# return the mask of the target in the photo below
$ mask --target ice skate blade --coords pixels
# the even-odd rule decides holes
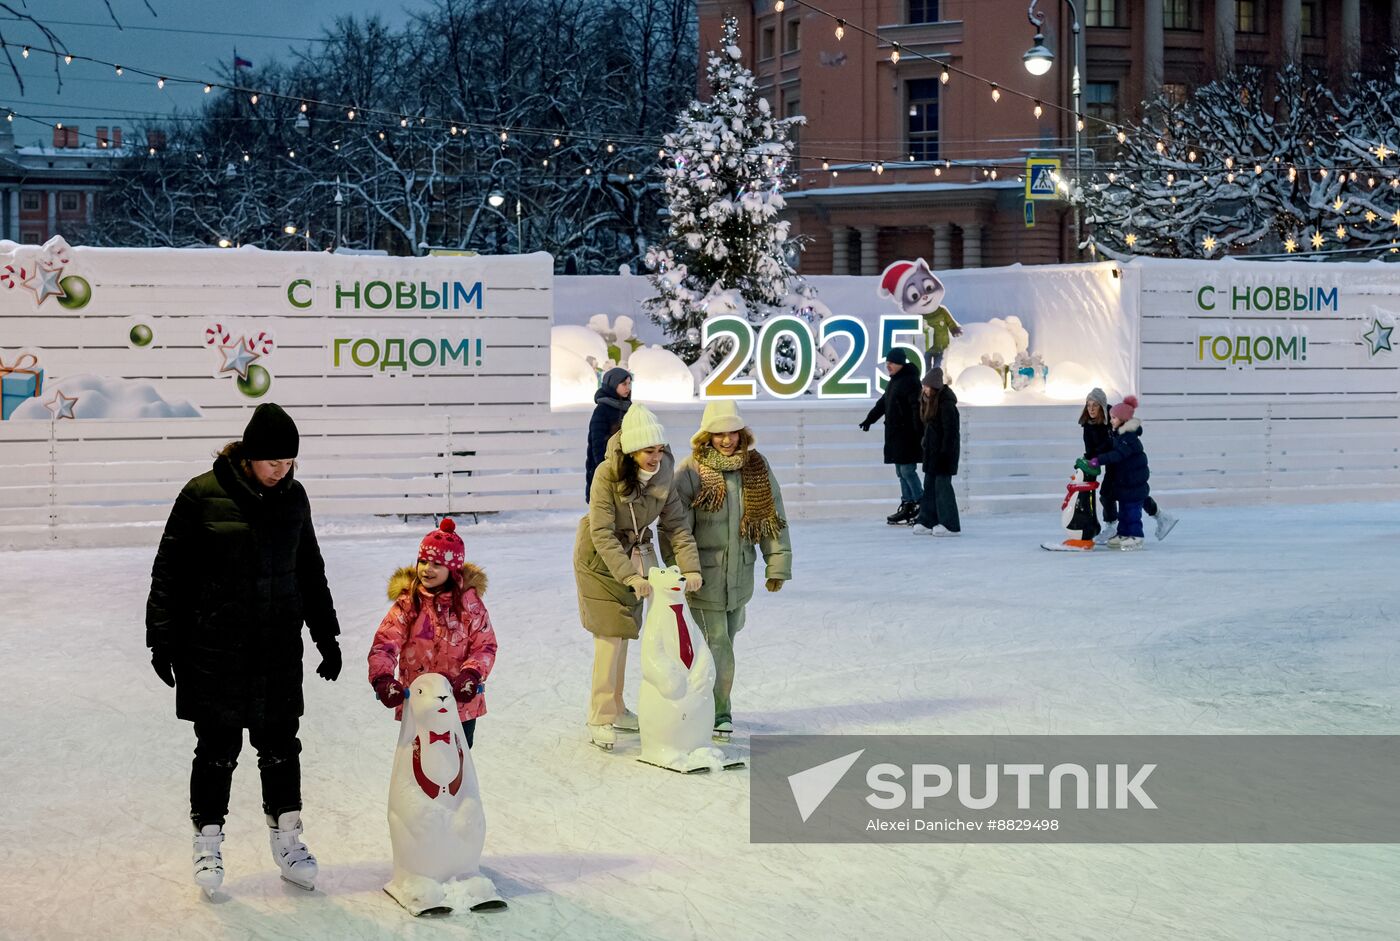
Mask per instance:
[[[602,743],[594,741],[590,741],[590,745],[606,752],[612,752],[614,748],[614,743]]]
[[[491,899],[472,906],[470,910],[474,912],[488,912],[501,911],[508,908],[507,903],[502,899]]]
[[[731,741],[732,733],[726,732],[714,732],[712,735],[712,741],[722,744],[726,744]]]
[[[684,775],[692,775],[706,773],[712,770],[708,764],[690,768],[678,767],[651,761],[638,757],[639,762],[655,767],[660,768]],[[743,759],[732,759],[723,764],[723,770],[731,770],[744,767],[746,763]]]
[[[315,887],[314,882],[309,884],[301,881],[296,880],[284,873],[285,874],[281,874],[281,879],[288,884],[306,891],[314,891]]]

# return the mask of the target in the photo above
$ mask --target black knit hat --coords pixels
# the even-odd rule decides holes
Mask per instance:
[[[297,457],[299,450],[299,434],[293,419],[276,403],[265,403],[258,406],[246,427],[242,436],[243,456],[249,460],[280,460]]]
[[[886,362],[904,366],[908,364],[908,359],[907,355],[903,349],[896,347],[888,352],[885,358]]]

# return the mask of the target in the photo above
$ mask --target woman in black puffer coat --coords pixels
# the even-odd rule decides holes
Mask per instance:
[[[305,622],[322,658],[317,673],[333,681],[341,670],[337,620],[304,489],[292,476],[300,439],[293,420],[276,404],[263,404],[255,412],[242,437],[222,450],[211,470],[189,481],[176,499],[157,552],[147,610],[147,640],[156,674],[176,691],[176,717],[193,722],[196,744],[191,776],[191,817],[195,827],[196,881],[210,892],[223,880],[219,849],[233,774],[246,728],[259,756],[264,809],[270,828],[274,857],[288,880],[309,888],[316,862],[301,842],[298,720],[302,714],[302,627]]]
[[[604,460],[609,439],[620,430],[622,420],[632,403],[631,398],[632,373],[620,367],[615,367],[604,373],[599,389],[594,393],[595,408],[590,420],[588,435],[585,468],[586,475],[585,498],[587,503],[591,493],[591,483],[596,469]]]

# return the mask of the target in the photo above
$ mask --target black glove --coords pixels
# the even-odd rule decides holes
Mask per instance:
[[[163,683],[169,687],[174,688],[176,684],[173,669],[173,657],[169,648],[159,646],[151,648],[152,656],[151,663],[154,670]]]
[[[317,648],[322,656],[322,660],[316,671],[319,676],[328,681],[335,681],[340,674],[342,667],[342,656],[338,645],[333,639],[322,643],[318,643]]]
[[[870,422],[860,422],[859,426],[863,432],[868,432],[870,429]]]

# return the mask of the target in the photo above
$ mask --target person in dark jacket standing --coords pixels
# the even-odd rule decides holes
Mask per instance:
[[[620,430],[622,420],[632,403],[631,398],[632,374],[625,369],[616,366],[604,374],[599,388],[594,394],[595,408],[590,421],[587,441],[585,501],[590,497],[592,480],[597,467],[605,459],[608,440]]]
[[[1127,550],[1141,549],[1143,542],[1142,512],[1144,503],[1150,496],[1148,460],[1141,442],[1142,424],[1134,415],[1138,401],[1135,396],[1127,396],[1124,401],[1110,408],[1111,436],[1111,448],[1088,461],[1093,466],[1111,466],[1115,485],[1114,490],[1118,503],[1117,534],[1108,540],[1109,547]]]
[[[233,773],[246,729],[256,750],[273,857],[286,880],[310,890],[314,885],[317,863],[302,841],[298,725],[302,712],[302,627],[304,621],[322,658],[316,672],[327,681],[334,681],[341,671],[338,624],[304,489],[293,477],[300,436],[294,422],[279,406],[269,403],[258,406],[240,439],[223,448],[209,471],[189,481],[177,497],[158,548],[147,607],[146,638],[157,677],[176,690],[176,717],[193,722],[196,742],[190,785],[195,881],[210,894],[223,883],[221,847]]]
[[[924,480],[923,493],[914,533],[923,535],[956,536],[960,533],[960,520],[951,478],[957,475],[960,451],[960,419],[955,392],[945,384],[941,367],[932,367],[923,378],[920,405],[920,416],[923,427],[922,439]]]
[[[1096,387],[1089,392],[1079,422],[1082,428],[1085,460],[1090,460],[1113,448],[1107,394],[1100,388]],[[1107,473],[1106,469],[1100,480],[1099,498],[1105,524],[1114,524],[1118,518],[1117,500],[1115,493],[1114,475]],[[1155,500],[1149,494],[1143,502],[1144,512],[1156,522],[1155,536],[1158,541],[1163,540],[1177,526],[1178,518],[1160,509]],[[1110,538],[1106,531],[1097,538],[1097,542],[1107,542]]]
[[[922,427],[919,417],[920,388],[916,368],[910,365],[905,350],[896,348],[887,355],[886,363],[890,378],[884,393],[860,424],[861,430],[866,431],[883,416],[885,422],[884,464],[894,464],[901,490],[901,503],[896,512],[886,518],[891,525],[912,524],[923,492],[918,473],[918,463],[921,458]]]

